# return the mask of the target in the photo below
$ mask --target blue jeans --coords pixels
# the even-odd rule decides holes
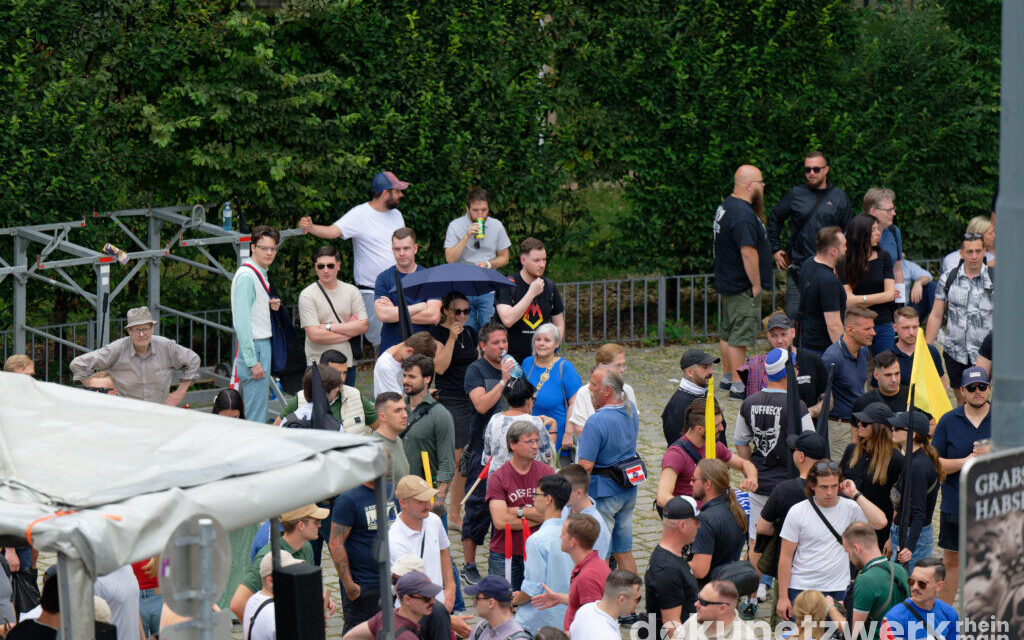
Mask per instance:
[[[158,593],[156,589],[146,589],[140,591],[139,607],[142,626],[146,637],[157,635],[160,629],[160,620],[163,603],[162,596]]]
[[[933,535],[932,526],[930,523],[922,528],[907,568],[908,575],[911,573],[914,567],[922,559],[931,556],[933,547]],[[896,562],[896,552],[899,547],[899,526],[895,524],[891,524],[891,541],[893,552],[892,561]]]
[[[470,313],[466,324],[477,331],[493,317],[495,312],[495,296],[494,291],[476,296],[468,296],[467,300],[470,306]]]
[[[512,556],[512,585],[514,591],[520,589],[524,578],[524,559],[520,556]],[[488,558],[488,575],[505,576],[504,555],[490,551]]]
[[[895,343],[894,325],[891,323],[880,324],[875,326],[875,336],[870,348],[873,356],[891,349]]]
[[[596,508],[612,527],[610,549],[611,553],[623,553],[632,551],[633,541],[633,513],[636,502],[637,490],[634,488],[621,494],[599,498],[594,498]]]
[[[245,363],[240,352],[236,358],[236,371],[241,384],[241,392],[243,397],[246,419],[262,424],[267,424],[268,400],[270,390],[271,346],[271,339],[264,339],[254,340],[257,361],[262,367],[265,374],[263,378],[257,380],[252,378],[250,369]]]

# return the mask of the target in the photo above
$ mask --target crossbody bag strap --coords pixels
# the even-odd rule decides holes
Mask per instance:
[[[927,622],[917,611],[911,604],[909,600],[902,601],[902,603],[913,616],[924,625],[927,635],[933,640],[943,640],[942,636],[935,632]]]
[[[838,543],[842,546],[842,537],[834,528],[821,511],[814,501],[813,497],[808,498],[815,512],[835,538]]]
[[[257,268],[252,265],[244,262],[242,266],[247,267],[253,272],[258,280],[269,296],[271,292],[269,284],[265,281],[262,275]]]
[[[319,289],[323,294],[331,310],[337,321],[337,322],[341,323],[343,322],[337,313],[326,291],[318,281],[316,284]]]
[[[273,602],[273,598],[270,598],[261,603],[259,607],[258,607],[249,621],[249,627],[247,636],[246,640],[251,640],[254,623],[257,617],[260,613],[265,607]]]

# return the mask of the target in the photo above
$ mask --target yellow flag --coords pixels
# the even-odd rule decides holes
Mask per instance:
[[[714,395],[715,381],[713,375],[708,380],[705,414],[705,432],[706,448],[705,459],[716,459],[716,432],[715,409],[715,400]]]
[[[916,343],[911,373],[910,384],[914,391],[914,405],[918,408],[929,413],[937,421],[944,414],[952,409],[949,398],[936,368],[924,336],[923,330],[919,328]]]
[[[432,476],[430,465],[429,458],[427,451],[421,451],[421,458],[424,471],[425,480],[428,486],[433,487]],[[435,499],[431,498],[430,502],[433,504]]]

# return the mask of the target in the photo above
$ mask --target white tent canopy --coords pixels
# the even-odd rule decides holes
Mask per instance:
[[[58,552],[73,584],[81,584],[129,563],[158,554],[180,522],[197,514],[213,515],[228,531],[337,494],[379,476],[386,469],[385,451],[368,437],[335,432],[285,429],[36,381],[28,376],[0,372],[0,536],[9,540],[30,538],[36,550]]]

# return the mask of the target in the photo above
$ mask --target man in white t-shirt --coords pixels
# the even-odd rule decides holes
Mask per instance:
[[[350,341],[365,333],[369,327],[367,312],[358,288],[337,279],[341,259],[338,250],[332,246],[324,245],[313,256],[317,281],[303,289],[299,296],[299,312],[300,324],[305,333],[305,353],[307,364],[316,363],[324,352],[330,349],[336,349],[345,355],[349,363],[355,364]],[[351,379],[346,379],[345,383],[353,387],[355,383],[355,368],[353,365]]]
[[[319,238],[326,239],[352,239],[354,256],[354,281],[361,293],[368,318],[369,327],[365,337],[375,346],[379,344],[381,325],[373,310],[374,286],[378,274],[395,264],[391,246],[392,233],[405,225],[403,217],[397,207],[410,183],[400,181],[391,171],[384,171],[375,175],[371,183],[372,197],[370,201],[354,207],[331,225],[315,225],[309,216],[300,219],[299,228]]]
[[[423,478],[408,474],[398,482],[394,493],[400,507],[399,516],[388,530],[389,549],[390,557],[397,558],[408,553],[423,559],[426,568],[425,575],[435,584],[442,584],[444,589],[434,597],[450,612],[455,602],[454,566],[452,562],[449,548],[450,544],[446,529],[441,520],[431,509],[431,501],[438,492],[429,486]]]
[[[273,598],[273,553],[268,553],[261,560],[259,570],[263,588],[250,597],[246,604],[241,622],[242,626],[242,637],[248,640],[276,640],[276,631],[275,612]],[[302,563],[302,561],[281,550],[278,555],[280,568]]]
[[[858,491],[852,480],[843,480],[837,463],[825,460],[813,465],[807,474],[807,492],[810,498],[790,508],[780,532],[781,541],[778,572],[779,586],[778,615],[785,620],[791,619],[792,602],[802,591],[814,589],[841,602],[850,581],[849,556],[842,544],[841,532],[855,522],[867,522],[873,529],[881,529],[887,525],[886,515]],[[840,492],[849,500],[840,498]]]
[[[141,635],[141,624],[139,600],[140,590],[134,573],[130,565],[125,565],[116,570],[98,578],[94,584],[94,594],[107,602],[111,611],[111,623],[117,626],[117,640],[138,640]]]
[[[500,269],[508,264],[511,242],[503,225],[500,220],[489,217],[489,195],[485,189],[475,188],[468,193],[466,214],[459,217],[449,223],[444,242],[446,262],[470,264],[490,269]],[[469,296],[470,314],[466,324],[476,330],[488,322],[494,314],[494,291],[476,296]]]
[[[618,619],[633,614],[642,596],[641,591],[643,581],[637,574],[626,570],[618,569],[609,573],[601,600],[585,604],[578,609],[568,631],[571,640],[620,640],[621,636]]]

